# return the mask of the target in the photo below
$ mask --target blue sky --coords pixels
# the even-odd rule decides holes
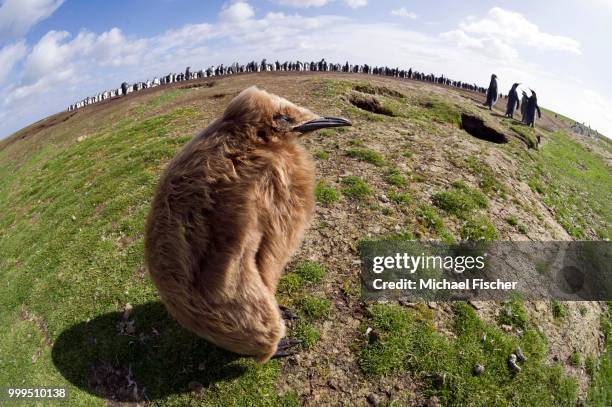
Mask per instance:
[[[193,0],[126,1],[28,0],[0,0],[0,139],[29,124],[64,109],[72,102],[107,89],[118,87],[122,81],[133,82],[184,69],[188,65],[197,70],[218,63],[245,62],[252,59],[321,59],[406,67],[485,85],[492,71],[499,76],[501,89],[505,92],[514,81],[537,90],[540,104],[588,124],[612,137],[612,59],[609,42],[612,38],[612,1],[605,0],[515,1],[472,1],[276,0],[197,1]]]

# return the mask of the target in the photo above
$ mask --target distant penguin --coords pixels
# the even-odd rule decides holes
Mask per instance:
[[[517,88],[521,83],[514,83],[510,91],[509,91],[507,99],[506,116],[512,118],[516,108],[517,110],[520,105],[518,93]]]
[[[496,102],[498,98],[498,91],[497,76],[494,74],[492,74],[490,84],[487,91],[486,98],[485,106],[487,106],[491,111],[493,106]]]
[[[527,103],[525,109],[525,114],[523,117],[523,123],[524,123],[534,128],[536,118],[535,116],[537,111],[538,118],[541,118],[541,112],[537,102],[537,96],[535,91],[531,90],[532,95],[527,99]]]
[[[526,92],[524,91],[522,91],[522,96],[520,104],[521,115],[524,122],[525,112],[527,105],[528,97]]]

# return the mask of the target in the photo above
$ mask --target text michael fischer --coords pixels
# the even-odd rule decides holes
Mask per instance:
[[[445,279],[440,280],[432,279],[420,279],[418,282],[413,280],[403,279],[392,281],[384,281],[381,279],[374,279],[372,285],[374,289],[379,290],[467,290],[475,289],[486,290],[515,290],[517,285],[517,281],[505,281],[497,279],[496,281],[486,281],[482,279],[468,279],[461,281],[449,281]]]

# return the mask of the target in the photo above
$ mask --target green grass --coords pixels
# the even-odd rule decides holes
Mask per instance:
[[[498,317],[498,323],[508,325],[519,328],[524,329],[528,327],[529,321],[527,313],[524,307],[523,301],[516,299],[511,300],[503,306]]]
[[[478,209],[488,207],[488,198],[481,192],[460,181],[457,181],[452,183],[450,188],[445,191],[439,192],[432,195],[432,203],[441,209],[462,219],[466,219],[472,213]]]
[[[405,206],[410,205],[412,201],[412,198],[406,193],[399,193],[395,191],[391,190],[387,192],[387,196],[390,200],[397,204]]]
[[[543,197],[544,203],[553,209],[556,220],[571,236],[577,239],[603,239],[612,237],[612,207],[609,203],[609,187],[612,181],[610,167],[602,157],[588,150],[579,143],[571,139],[564,133],[559,132],[547,135],[548,142],[541,148],[541,154],[536,156],[537,162],[536,170],[531,176],[530,187],[538,191]]]
[[[482,215],[467,218],[460,230],[460,235],[463,239],[476,241],[480,240],[491,241],[499,239],[499,234],[488,218]]]
[[[320,333],[318,329],[313,325],[306,322],[300,321],[297,325],[293,332],[295,337],[303,341],[302,346],[307,349],[311,349],[317,343],[320,338]]]
[[[573,379],[565,375],[561,366],[548,364],[546,357],[546,339],[534,329],[527,329],[519,339],[481,321],[471,307],[464,303],[455,303],[453,307],[454,315],[453,329],[457,339],[451,339],[436,332],[430,319],[422,309],[414,310],[392,305],[374,305],[369,308],[369,319],[367,323],[379,335],[379,339],[364,345],[359,355],[360,366],[366,376],[372,378],[410,374],[422,382],[424,395],[439,397],[441,405],[500,406],[544,406],[573,405],[576,401],[576,383]],[[508,369],[507,357],[517,346],[521,347],[529,360],[521,362],[522,372],[516,375]],[[475,364],[482,364],[486,367],[483,375],[477,376],[472,373]],[[481,339],[486,334],[486,341]]]
[[[398,168],[393,167],[388,169],[385,173],[385,179],[389,184],[400,187],[405,186],[407,182],[406,178]]]
[[[362,179],[356,176],[348,176],[342,179],[343,188],[342,191],[344,195],[350,199],[355,200],[364,200],[372,195],[372,190],[370,186]]]
[[[339,200],[340,194],[336,189],[330,186],[326,185],[325,181],[319,180],[315,187],[315,198],[317,202],[327,205],[331,204]]]
[[[325,267],[314,261],[307,260],[299,262],[293,267],[292,272],[308,283],[318,283],[322,282],[325,277],[327,273]]]
[[[384,157],[379,153],[375,151],[365,148],[352,148],[347,151],[347,155],[352,158],[356,158],[363,161],[370,163],[376,166],[383,166],[385,162]]]
[[[565,306],[561,303],[553,299],[551,304],[553,317],[557,319],[561,319],[564,318],[566,313]]]
[[[331,307],[331,301],[325,298],[308,297],[301,300],[301,306],[302,310],[308,319],[312,320],[316,320],[321,319],[329,315]]]
[[[464,165],[472,174],[478,178],[478,184],[482,191],[488,195],[493,196],[491,195],[500,194],[505,197],[507,189],[503,183],[499,179],[499,177],[492,168],[482,157],[474,156],[470,156],[465,161]]]
[[[138,117],[138,109],[130,119],[116,121],[93,131],[82,141],[45,143],[23,155],[18,167],[7,156],[13,147],[0,150],[0,266],[3,281],[0,290],[0,386],[49,385],[68,386],[70,394],[68,405],[102,405],[105,401],[93,395],[88,383],[89,371],[103,360],[126,370],[130,367],[141,390],[144,386],[153,404],[189,405],[192,398],[187,387],[190,381],[200,381],[206,388],[197,404],[204,406],[223,405],[282,405],[285,399],[275,388],[281,365],[277,360],[262,366],[249,359],[237,357],[211,345],[184,330],[167,314],[152,283],[144,277],[143,227],[161,168],[192,136],[180,134],[180,129],[197,120],[199,113],[191,108],[179,108],[148,118]],[[135,333],[139,339],[119,334],[117,325],[121,318],[121,309],[128,302],[134,306]],[[154,98],[148,106],[163,108],[182,92],[177,91]],[[24,308],[33,319],[20,318]],[[47,346],[45,336],[54,341],[53,347]],[[196,368],[201,362],[209,367],[201,371]]]
[[[427,116],[433,120],[454,125],[454,126],[459,127],[461,123],[461,112],[457,106],[438,99],[430,99],[420,102],[420,105]]]
[[[326,151],[324,150],[320,150],[315,153],[315,157],[320,160],[327,160],[329,157],[329,153]]]
[[[524,139],[528,147],[533,149],[537,147],[536,137],[535,133],[535,129],[524,125],[515,124],[517,125],[510,125],[510,128]]]

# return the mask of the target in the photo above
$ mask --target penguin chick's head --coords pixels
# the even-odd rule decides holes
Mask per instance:
[[[319,129],[331,127],[350,126],[351,122],[343,118],[323,117],[316,114],[305,108],[298,106],[283,98],[259,89],[255,85],[244,90],[232,100],[226,109],[221,120],[239,128],[250,130],[255,130],[256,137],[265,141],[273,139],[282,139],[307,133]]]

